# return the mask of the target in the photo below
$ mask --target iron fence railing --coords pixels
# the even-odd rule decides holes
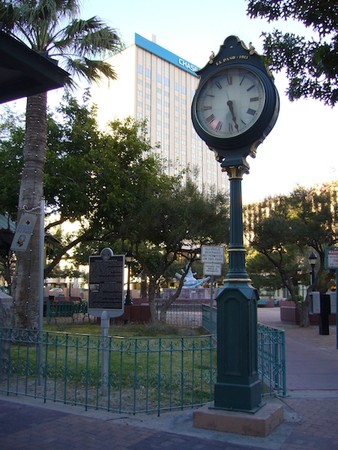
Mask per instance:
[[[202,314],[203,302],[195,303],[187,300],[185,301],[176,302],[171,305],[166,313],[166,324],[182,327],[197,328],[202,326]],[[156,309],[158,314],[158,318],[160,318],[161,301],[156,301]]]
[[[107,410],[120,413],[157,412],[180,409],[204,404],[212,400],[215,377],[216,352],[214,339],[210,336],[159,338],[139,338],[107,337],[69,334],[56,332],[37,332],[24,330],[0,329],[0,393],[28,396],[62,403]]]
[[[111,337],[63,333],[8,329],[0,329],[0,392],[7,395],[22,395],[52,401],[121,413],[158,412],[180,409],[201,405],[213,400],[213,392],[216,379],[216,309],[201,304],[201,324],[212,333],[206,336],[196,336],[149,338]],[[258,324],[258,362],[260,378],[264,387],[263,395],[287,396],[285,368],[285,338],[284,331]],[[191,313],[180,311],[182,315]]]
[[[265,325],[258,324],[257,330],[258,334],[258,367],[260,376],[263,383],[269,393],[274,392],[283,397],[287,396],[286,371],[286,360],[285,337],[285,331]]]
[[[276,394],[280,396],[287,396],[286,372],[285,332],[283,330],[268,326],[258,323],[257,327],[258,339],[258,369],[260,377],[264,387],[263,394],[268,395]],[[202,326],[216,337],[217,331],[217,308],[203,305],[202,310]]]

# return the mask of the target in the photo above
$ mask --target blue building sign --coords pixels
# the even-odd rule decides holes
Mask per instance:
[[[183,70],[184,70],[193,75],[197,76],[195,72],[200,69],[198,67],[175,54],[167,50],[155,43],[143,37],[136,33],[135,34],[135,44],[138,46],[151,53],[176,66]]]

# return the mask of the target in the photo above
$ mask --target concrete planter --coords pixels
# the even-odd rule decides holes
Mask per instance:
[[[124,311],[123,315],[115,319],[117,323],[121,322],[124,323],[128,322],[137,323],[146,323],[151,321],[151,317],[150,308],[149,304],[133,304],[131,305],[125,305]]]
[[[281,300],[280,305],[280,317],[282,322],[292,323],[299,324],[300,322],[299,312],[296,306],[295,302],[288,300]],[[310,325],[319,325],[319,314],[310,314],[309,317],[310,321]],[[330,325],[334,325],[336,322],[336,314],[330,314],[329,321]]]

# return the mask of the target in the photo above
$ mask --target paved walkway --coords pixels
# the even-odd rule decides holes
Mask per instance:
[[[260,322],[285,329],[287,348],[287,380],[289,395],[286,399],[275,399],[270,401],[283,402],[286,421],[265,438],[250,437],[199,429],[192,427],[192,410],[163,414],[159,417],[148,415],[122,416],[106,412],[90,411],[86,412],[78,408],[51,403],[43,404],[38,400],[26,398],[0,397],[0,450],[37,450],[44,449],[55,450],[59,449],[76,450],[104,449],[123,450],[202,450],[206,449],[241,450],[267,449],[272,450],[338,450],[338,351],[336,347],[336,327],[330,327],[330,336],[319,335],[318,327],[314,326],[306,329],[279,323],[279,308],[263,308],[258,310]]]

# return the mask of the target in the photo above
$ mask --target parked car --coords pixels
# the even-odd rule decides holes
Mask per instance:
[[[259,307],[263,307],[267,305],[268,304],[268,300],[267,299],[259,298],[257,302],[257,306]]]
[[[65,295],[63,289],[59,287],[55,287],[49,290],[49,294],[56,297],[65,297]]]

